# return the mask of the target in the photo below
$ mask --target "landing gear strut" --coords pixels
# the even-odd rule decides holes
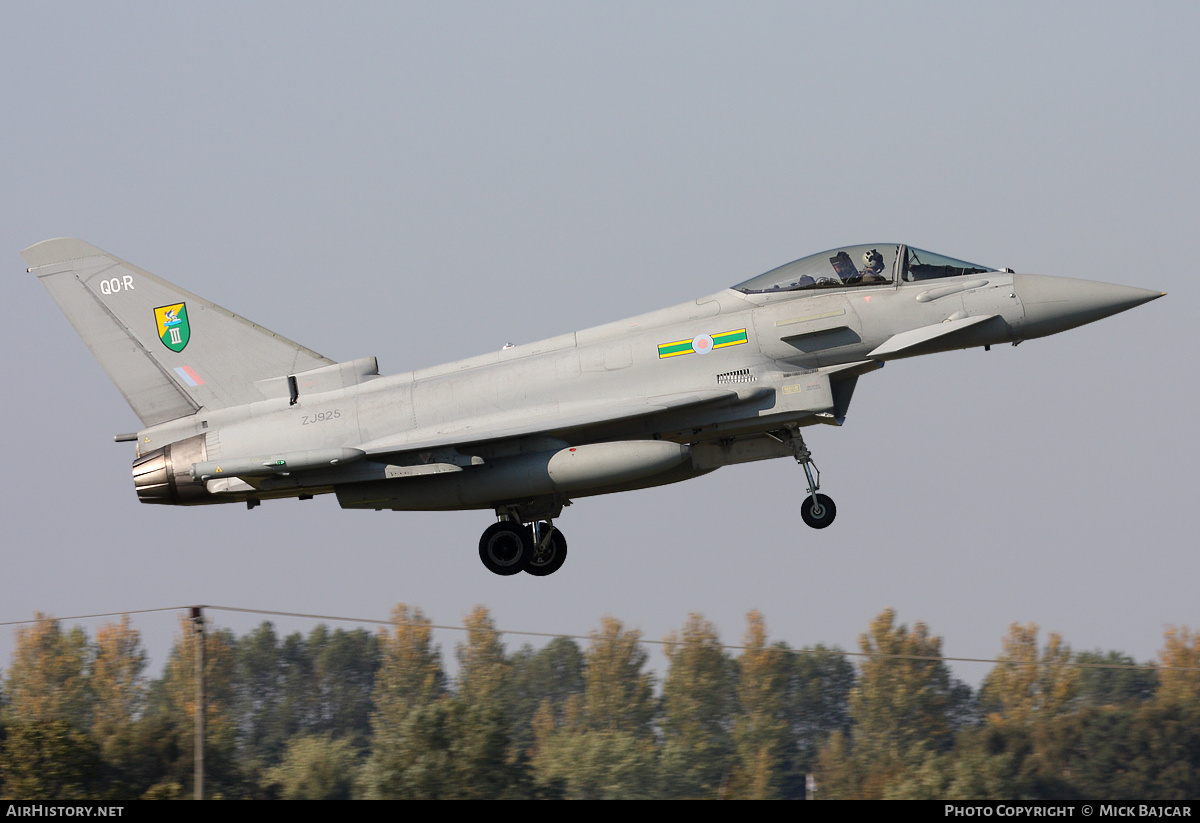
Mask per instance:
[[[512,519],[502,519],[485,530],[480,540],[479,549],[480,558],[486,568],[496,574],[506,576],[524,571],[535,576],[547,576],[560,569],[566,559],[567,547],[565,536],[549,520],[536,522],[530,527]]]
[[[533,549],[524,570],[533,576],[546,576],[552,574],[560,568],[565,561],[567,553],[567,543],[564,534],[554,526],[552,521],[543,521],[533,525]]]
[[[820,487],[820,473],[814,462],[798,428],[788,429],[786,437],[779,437],[780,441],[790,445],[797,461],[805,471],[808,487],[808,494],[801,507],[801,516],[805,523],[813,529],[822,529],[828,527],[836,518],[836,507],[832,499],[826,495],[817,493]]]

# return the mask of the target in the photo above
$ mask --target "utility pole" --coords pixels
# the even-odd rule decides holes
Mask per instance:
[[[196,687],[195,702],[196,708],[194,742],[194,800],[204,800],[204,753],[205,717],[206,713],[204,680],[205,658],[205,640],[204,619],[201,606],[191,607],[191,617],[195,642],[195,679]]]

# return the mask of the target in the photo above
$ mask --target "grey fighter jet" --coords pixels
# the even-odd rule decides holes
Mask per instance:
[[[799,513],[811,528],[826,528],[836,517],[801,431],[812,424],[842,425],[859,377],[902,357],[1039,338],[1094,321],[1158,298],[1161,292],[1081,280],[997,270],[898,244],[848,246],[806,257],[711,295],[633,318],[448,364],[389,376],[380,375],[375,357],[337,363],[78,239],[52,239],[21,253],[132,407],[144,428],[114,439],[135,442],[134,487],[143,503],[185,505],[242,501],[251,509],[266,499],[335,494],[342,508],[408,510],[492,509],[497,517],[478,543],[481,560],[492,573],[550,575],[564,564],[568,543],[553,522],[573,499],[682,481],[733,464],[788,456],[800,463],[808,486]]]

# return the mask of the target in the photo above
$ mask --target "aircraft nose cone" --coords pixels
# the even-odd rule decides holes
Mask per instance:
[[[1040,275],[1016,274],[1014,278],[1014,288],[1023,306],[1025,315],[1021,336],[1027,339],[1045,336],[1083,325],[1122,312],[1163,296],[1162,292],[1106,283],[1061,277]]]

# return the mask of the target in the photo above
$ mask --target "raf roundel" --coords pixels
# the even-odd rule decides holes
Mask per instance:
[[[693,338],[691,345],[694,352],[702,355],[710,353],[714,347],[713,337],[703,334]]]

